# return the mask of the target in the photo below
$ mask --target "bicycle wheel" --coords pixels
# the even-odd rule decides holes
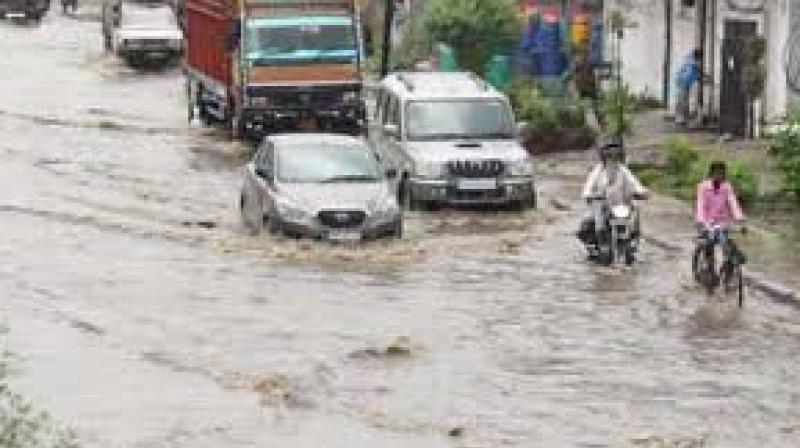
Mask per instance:
[[[695,250],[693,257],[693,274],[697,283],[704,287],[708,294],[713,294],[716,287],[717,279],[714,267],[713,256],[709,259],[707,248],[703,246],[698,246]]]

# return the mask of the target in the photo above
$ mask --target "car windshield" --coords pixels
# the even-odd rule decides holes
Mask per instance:
[[[381,180],[380,170],[376,161],[365,147],[360,146],[332,145],[290,145],[279,149],[276,153],[276,165],[278,181],[286,183],[321,183],[376,182]]]
[[[357,47],[352,19],[347,16],[310,16],[308,17],[288,17],[254,18],[248,21],[246,27],[246,59],[260,65],[304,62],[308,63],[319,62],[355,62],[357,58]]]
[[[407,132],[409,140],[464,139],[500,139],[513,138],[512,121],[507,107],[503,102],[491,100],[472,100],[470,101],[417,101],[409,103],[407,110]]]
[[[121,26],[126,28],[141,29],[171,29],[177,26],[177,22],[171,8],[163,5],[155,6],[136,5],[126,4],[123,10],[121,18]]]

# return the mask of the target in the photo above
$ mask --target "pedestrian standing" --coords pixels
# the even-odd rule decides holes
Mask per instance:
[[[688,121],[691,115],[691,97],[692,91],[695,85],[699,84],[702,77],[702,68],[703,52],[700,48],[696,49],[682,61],[676,76],[675,82],[677,90],[676,111],[676,122],[681,125],[685,125]]]

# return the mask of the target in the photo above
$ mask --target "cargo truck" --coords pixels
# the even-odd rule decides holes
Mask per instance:
[[[360,134],[365,126],[366,115],[363,95],[363,43],[359,12],[354,0],[185,0],[187,98],[190,120],[198,116],[205,124],[220,123],[228,126],[235,137],[259,138],[271,133],[310,126],[315,129]]]

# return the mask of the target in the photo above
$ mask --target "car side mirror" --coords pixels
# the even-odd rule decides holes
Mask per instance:
[[[269,180],[269,172],[265,169],[260,167],[255,169],[255,174],[259,177],[264,179],[265,180]]]
[[[517,136],[521,136],[523,133],[528,127],[528,123],[526,122],[517,122],[516,125],[515,131]]]
[[[397,177],[398,173],[396,169],[392,168],[388,169],[387,169],[385,173],[387,178],[391,179],[395,179]]]
[[[383,127],[384,134],[390,137],[397,138],[399,137],[400,133],[399,126],[395,124],[385,124]]]

